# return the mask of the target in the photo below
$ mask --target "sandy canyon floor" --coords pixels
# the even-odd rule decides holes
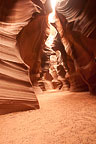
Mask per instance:
[[[0,118],[0,144],[96,144],[96,97],[92,96],[88,93],[78,93],[62,92],[54,91],[56,92],[50,91],[52,92],[48,92],[41,94],[37,95],[40,105],[41,108],[39,110],[22,112],[6,114],[7,115],[1,115]]]

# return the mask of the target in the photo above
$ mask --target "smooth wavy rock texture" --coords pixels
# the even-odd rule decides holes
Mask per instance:
[[[17,35],[23,27],[27,25],[31,18],[33,13],[36,11],[36,6],[34,5],[33,4],[31,0],[24,0],[10,1],[6,0],[4,1],[0,1],[0,114],[5,113],[16,111],[26,110],[31,109],[35,109],[39,108],[38,100],[37,99],[31,84],[28,74],[28,68],[24,63],[20,56],[18,49],[16,45],[16,37]]]

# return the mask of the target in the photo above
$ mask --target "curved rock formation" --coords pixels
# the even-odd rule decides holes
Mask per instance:
[[[16,37],[22,28],[28,24],[32,16],[32,12],[33,14],[36,10],[36,8],[30,0],[26,1],[27,0],[11,1],[3,0],[5,1],[0,1],[0,114],[3,113],[5,113],[13,111],[18,111],[31,109],[35,109],[39,108],[39,104],[31,84],[30,81],[28,74],[28,69],[21,58],[16,45]],[[23,15],[24,11],[26,11],[26,14]]]
[[[45,36],[45,34],[47,26],[47,16],[42,16],[42,15],[40,16],[36,16],[36,18],[35,18],[25,27],[21,30],[17,37],[17,46],[19,49],[20,54],[25,64],[29,66],[30,72],[29,71],[30,75],[30,77],[33,84],[36,78],[36,74],[40,73],[39,72],[40,67],[41,63],[41,54],[43,47],[42,47]]]
[[[72,31],[70,28],[70,27],[67,22],[66,18],[61,14],[58,14],[57,12],[58,17],[57,16],[56,23],[57,29],[60,34],[61,39],[64,46],[65,46],[65,50],[67,54],[71,57],[74,63],[75,68],[79,74],[80,74],[82,78],[88,86],[90,91],[92,94],[96,94],[96,66],[94,54],[93,55],[94,51],[91,48],[91,44],[89,47],[87,42],[89,39],[83,36],[77,32]],[[82,55],[79,54],[82,53]],[[57,18],[59,17],[59,19]],[[94,83],[93,81],[94,79]]]
[[[60,38],[59,34],[58,34],[56,39],[58,39],[54,41],[54,45],[53,49],[56,50],[60,50],[63,62],[63,67],[64,65],[65,72],[62,70],[62,72],[63,76],[65,73],[65,76],[63,78],[63,79],[65,83],[65,85],[63,82],[63,87],[69,86],[70,87],[70,91],[78,91],[76,92],[88,91],[88,87],[82,79],[80,75],[79,73],[78,75],[78,71],[77,73],[75,69],[74,63],[71,57],[66,53],[65,48],[60,39]]]
[[[76,31],[78,31],[84,35],[93,39],[96,39],[96,14],[95,16],[96,10],[96,2],[93,0],[77,0],[79,1],[75,0],[60,0],[56,8],[57,11],[66,17],[66,18],[71,25],[71,28]]]

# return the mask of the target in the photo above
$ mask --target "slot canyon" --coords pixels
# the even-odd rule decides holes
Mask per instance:
[[[94,0],[0,0],[0,144],[96,144],[96,1]]]

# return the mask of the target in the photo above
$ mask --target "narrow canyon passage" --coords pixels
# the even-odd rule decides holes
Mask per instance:
[[[0,0],[0,144],[96,144],[96,1],[94,0],[32,0]]]
[[[0,118],[0,144],[95,144],[96,142],[96,97],[89,94],[89,92],[76,93],[65,91],[67,92],[57,91],[48,91],[50,92],[46,92],[39,94],[37,94],[38,99],[40,103],[40,107],[41,107],[39,110],[22,112],[6,114],[7,115],[1,115]]]

